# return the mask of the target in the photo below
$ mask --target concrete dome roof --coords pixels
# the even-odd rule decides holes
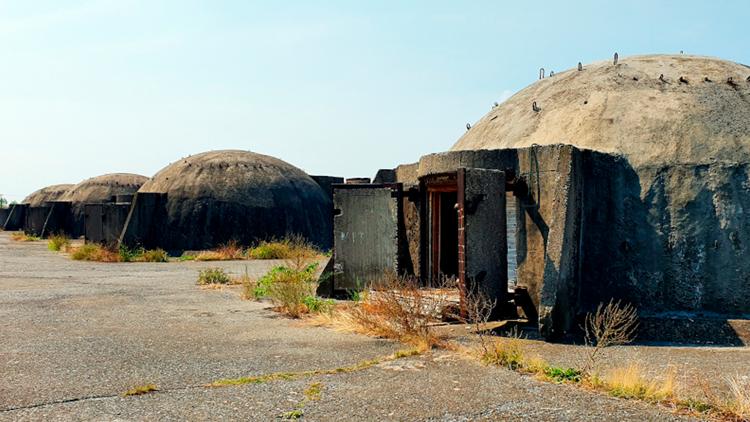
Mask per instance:
[[[135,193],[148,178],[141,175],[126,173],[113,173],[87,179],[74,186],[64,195],[60,199],[66,201],[70,201],[76,203],[96,203],[109,202],[113,196],[120,195],[130,195]]]
[[[33,207],[41,206],[44,202],[57,200],[73,187],[73,184],[58,184],[56,185],[51,185],[38,190],[27,196],[22,202],[24,204],[28,204]]]
[[[140,188],[140,192],[167,192],[169,199],[176,198],[186,199],[208,197],[224,201],[228,201],[256,206],[274,206],[272,190],[277,187],[297,186],[297,188],[319,190],[319,186],[302,170],[274,157],[241,150],[220,150],[201,153],[184,158],[169,165],[157,173]]]
[[[716,58],[682,55],[652,55],[621,58],[616,66],[611,60],[585,65],[581,71],[574,68],[537,81],[489,112],[457,141],[452,150],[498,149],[562,143],[599,151],[625,155],[634,167],[656,167],[668,164],[689,164],[750,162],[750,80],[750,67]],[[531,110],[535,101],[539,111]]]
[[[171,248],[193,249],[211,247],[233,239],[248,244],[260,239],[296,234],[302,235],[321,246],[329,246],[331,202],[324,190],[302,170],[274,157],[241,150],[222,150],[207,152],[184,158],[167,166],[142,186],[139,192],[167,193],[167,215],[171,234],[167,236]]]

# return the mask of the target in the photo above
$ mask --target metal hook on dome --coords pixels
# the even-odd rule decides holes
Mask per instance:
[[[689,83],[687,79],[683,76],[680,76],[679,81],[681,83],[687,84]]]
[[[615,52],[614,55],[614,59],[613,61],[614,65],[617,65],[618,63],[619,56],[617,52]]]
[[[555,76],[553,75],[555,74],[554,71],[550,71],[549,77]]]
[[[668,83],[665,78],[663,74],[660,74],[659,79],[660,81],[664,83]]]
[[[750,77],[749,75],[746,79],[746,82],[750,83]]]
[[[545,76],[545,70],[542,66],[542,68],[540,68],[539,73],[539,79],[543,79]]]
[[[582,63],[580,62],[578,62],[577,69],[578,71],[582,71],[583,69]]]
[[[467,131],[471,129],[471,125],[470,123],[466,123],[466,129]]]
[[[499,103],[498,102],[494,102],[493,104],[493,108],[495,108],[499,106]]]
[[[733,81],[733,77],[729,77],[727,80],[727,84],[731,86],[736,86],[737,84]]]
[[[541,109],[540,106],[539,108],[536,101],[535,100],[532,104],[532,109],[534,112],[538,112],[542,110]]]

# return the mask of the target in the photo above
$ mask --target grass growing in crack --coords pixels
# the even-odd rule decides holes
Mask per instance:
[[[292,236],[279,240],[263,241],[248,250],[247,254],[249,258],[261,260],[270,259],[291,259],[298,255],[313,256],[322,255],[322,252],[308,242],[307,240],[300,236]]]
[[[601,378],[595,375],[589,378],[592,385],[604,390],[612,396],[622,398],[637,399],[652,402],[657,402],[674,398],[674,391],[675,375],[674,371],[668,372],[664,380],[660,381],[648,379],[643,372],[642,368],[635,363],[623,368],[615,368],[608,371]]]
[[[391,361],[409,356],[415,356],[411,352],[407,353],[400,353],[400,351],[393,354],[368,360],[364,360],[353,365],[329,369],[314,370],[295,372],[279,372],[275,373],[229,379],[220,379],[205,386],[210,387],[221,387],[242,385],[249,384],[259,384],[276,381],[287,380],[294,380],[307,378],[320,375],[330,375],[354,372],[370,368],[381,363]]]
[[[48,250],[57,252],[60,251],[64,251],[70,248],[71,243],[69,238],[64,234],[53,234],[48,239]]]
[[[199,271],[197,282],[198,285],[227,284],[231,284],[232,280],[230,276],[221,268],[207,268]]]
[[[147,394],[158,391],[158,387],[154,384],[145,384],[147,385],[137,386],[132,388],[121,394],[125,397],[131,396],[135,396]]]

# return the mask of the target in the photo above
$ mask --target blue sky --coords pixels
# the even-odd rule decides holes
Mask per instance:
[[[375,2],[249,1],[68,0],[0,0],[0,193],[14,201],[45,185],[75,182],[108,172],[133,172],[149,176],[179,157],[213,149],[246,149],[277,156],[313,174],[372,177],[377,169],[417,160],[422,154],[447,150],[465,130],[465,123],[477,121],[493,104],[536,80],[539,67],[557,71],[620,54],[685,53],[715,56],[750,64],[750,2],[635,1],[621,2],[381,1]]]

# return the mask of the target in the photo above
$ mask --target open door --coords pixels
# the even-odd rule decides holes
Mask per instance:
[[[460,168],[457,175],[458,195],[458,268],[462,302],[465,301],[466,292],[476,289],[486,295],[489,300],[495,300],[497,305],[493,317],[498,316],[499,309],[508,299],[507,236],[505,175],[502,171],[486,169]]]
[[[400,202],[402,194],[402,184],[345,184],[334,186],[333,200],[334,204],[334,272],[333,293],[350,290],[360,290],[381,278],[384,272],[391,271],[398,274],[399,230]]]

